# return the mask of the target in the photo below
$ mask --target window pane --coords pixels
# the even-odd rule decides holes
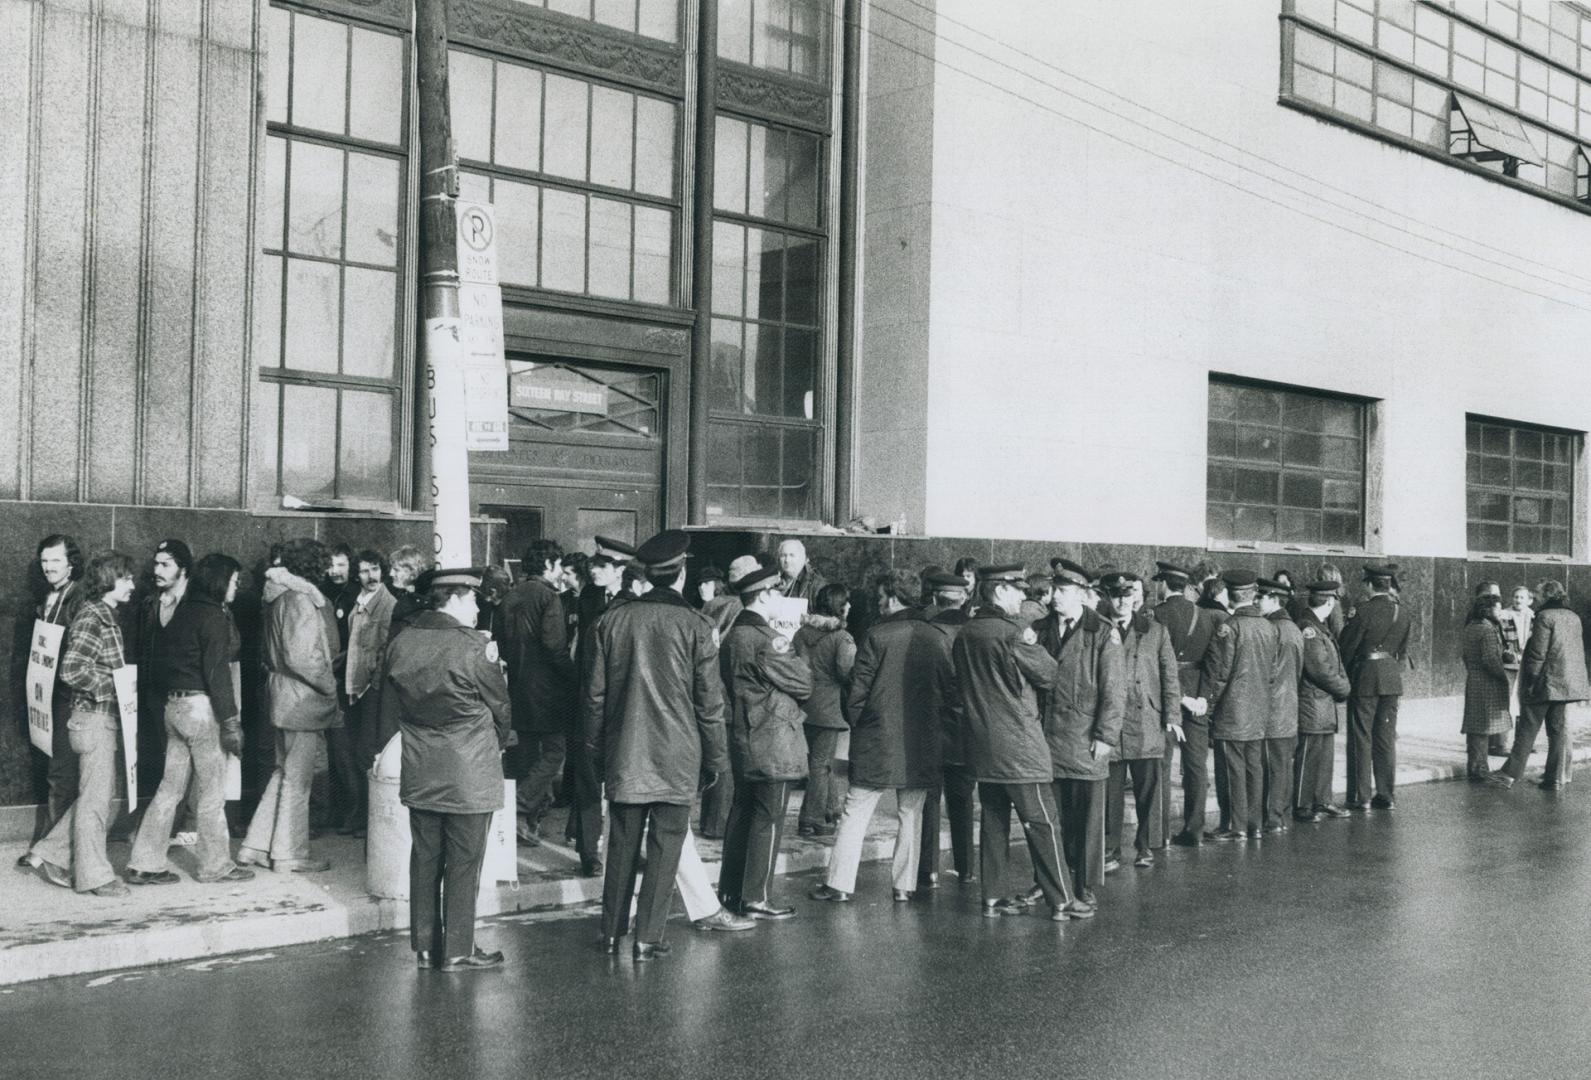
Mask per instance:
[[[790,0],[760,0],[753,6],[752,47],[751,63],[757,66],[785,70],[790,66],[789,54]]]
[[[743,364],[743,324],[732,320],[714,318],[712,322],[711,351],[710,408],[722,411],[740,412],[741,383]]]
[[[349,135],[397,145],[402,140],[402,109],[404,100],[403,47],[402,40],[393,35],[354,28],[352,32],[352,69],[351,73]]]
[[[541,283],[545,288],[582,293],[585,288],[585,196],[546,188],[543,192]]]
[[[786,215],[785,132],[759,125],[750,125],[749,134],[748,215],[784,220]]]
[[[631,94],[603,86],[594,86],[592,90],[591,163],[591,182],[608,186],[629,189],[633,186],[633,151],[634,99]]]
[[[822,293],[820,282],[820,267],[821,245],[818,241],[789,235],[787,239],[786,262],[787,276],[785,318],[790,323],[812,326],[818,324]]]
[[[827,5],[813,0],[794,0],[792,12],[790,72],[822,80],[826,71]]]
[[[343,151],[307,142],[295,142],[291,145],[288,232],[288,247],[292,252],[336,258],[342,254],[342,213]]]
[[[1541,432],[1524,429],[1519,429],[1515,431],[1514,446],[1514,453],[1519,457],[1540,460],[1543,456],[1543,437]]]
[[[1210,504],[1207,508],[1207,530],[1210,538],[1214,540],[1230,540],[1237,539],[1234,520],[1234,508],[1230,506]]]
[[[494,181],[493,192],[496,220],[499,275],[502,282],[533,287],[538,283],[537,262],[537,241],[539,232],[537,187],[499,179]]]
[[[787,219],[790,223],[814,228],[818,225],[819,157],[819,140],[813,137],[791,133],[788,138],[788,175],[787,179],[788,199]]]
[[[267,56],[267,120],[273,122],[286,122],[288,118],[288,99],[290,64],[291,15],[283,9],[269,7],[266,12]]]
[[[1234,469],[1235,500],[1242,503],[1275,505],[1278,501],[1278,473],[1248,469]]]
[[[1290,507],[1316,509],[1321,508],[1323,504],[1322,480],[1319,476],[1292,472],[1283,474],[1282,505]]]
[[[740,316],[744,314],[745,240],[746,228],[732,223],[715,221],[713,227],[712,311],[716,314]]]
[[[1237,419],[1245,422],[1266,424],[1278,427],[1281,421],[1281,395],[1275,392],[1251,387],[1233,387],[1237,395]]]
[[[286,336],[283,364],[289,368],[310,371],[336,372],[338,365],[339,300],[339,268],[333,264],[289,258],[287,265]]]
[[[304,498],[313,496],[330,497],[334,492],[336,465],[337,391],[329,389],[294,385],[283,385],[283,425],[293,436],[283,440],[281,445],[282,489],[284,493]]]
[[[254,386],[252,396],[252,419],[249,436],[251,451],[251,470],[250,487],[254,496],[270,498],[277,495],[280,386],[271,382],[261,382]]]
[[[746,212],[746,179],[747,125],[740,121],[720,116],[716,120],[715,138],[714,191],[714,206],[718,209],[741,213]]]
[[[764,415],[779,415],[782,366],[782,338],[777,328],[748,324],[746,330],[746,346],[748,361],[744,391],[745,406],[748,412]]]
[[[1209,389],[1209,415],[1211,419],[1224,419],[1231,420],[1237,418],[1238,402],[1240,391],[1238,387],[1228,384],[1212,382]]]
[[[673,214],[668,211],[650,207],[636,206],[635,214],[634,300],[665,305],[672,301],[672,288]]]
[[[785,345],[783,383],[783,415],[814,420],[818,362],[818,337],[815,331],[790,329],[785,331]]]
[[[508,63],[499,63],[497,67],[496,112],[493,150],[495,163],[505,166],[532,171],[538,170],[540,145],[542,76],[540,72]]]
[[[256,267],[253,346],[256,365],[263,367],[278,367],[281,362],[281,324],[282,257],[274,255],[261,255]]]
[[[639,0],[638,21],[638,32],[643,35],[670,42],[676,41],[678,36],[678,11],[677,0]]]
[[[592,196],[590,203],[589,292],[594,295],[626,299],[630,296],[631,233],[631,213],[629,204]]]
[[[748,233],[748,265],[746,299],[748,317],[766,320],[780,320],[783,316],[784,279],[785,281],[783,234],[768,230],[750,229]]]
[[[793,519],[814,519],[818,516],[816,508],[815,453],[816,431],[792,428],[784,430],[782,492],[782,516]]]
[[[1208,424],[1208,453],[1211,457],[1230,458],[1236,456],[1236,426],[1231,422],[1212,420]]]
[[[1256,428],[1238,425],[1238,457],[1246,460],[1272,462],[1279,460],[1279,442],[1278,433],[1272,429]]]
[[[287,150],[286,141],[277,137],[267,138],[265,161],[265,175],[261,198],[260,220],[261,246],[268,249],[281,249],[283,241]]]
[[[459,200],[487,203],[492,202],[491,188],[492,184],[491,179],[482,174],[474,173],[461,169],[459,173]]]
[[[777,428],[753,429],[744,433],[745,454],[743,500],[743,513],[753,516],[773,517],[779,514],[782,502],[780,484],[781,462],[781,442],[780,433]]]
[[[345,119],[348,36],[348,29],[345,25],[299,14],[294,17],[294,59],[292,76],[291,122],[295,125],[338,134],[346,133]]]
[[[545,81],[545,140],[542,171],[552,175],[581,179],[586,179],[587,133],[589,109],[589,83],[549,74]]]
[[[1234,471],[1232,466],[1210,462],[1207,466],[1207,495],[1210,501],[1231,502],[1234,497]]]
[[[733,507],[738,505],[738,488],[742,478],[742,462],[741,443],[738,427],[721,423],[710,423],[708,430],[708,482],[712,485],[724,485],[732,489],[726,492],[732,506],[728,512],[735,512]]]
[[[1284,432],[1282,439],[1282,461],[1287,464],[1319,467],[1322,463],[1321,437],[1317,435],[1293,432]]]
[[[1352,481],[1333,479],[1324,479],[1323,484],[1323,504],[1328,509],[1357,511],[1360,506],[1362,483],[1356,480]]]
[[[344,374],[392,379],[394,372],[397,276],[391,272],[350,267],[345,270],[344,290],[343,369]]]
[[[633,32],[636,25],[636,0],[595,0],[593,18],[598,23]]]
[[[1255,541],[1273,541],[1277,540],[1276,521],[1276,513],[1275,509],[1237,506],[1234,513],[1234,532],[1238,538]]]
[[[1323,531],[1323,516],[1319,511],[1284,508],[1277,513],[1277,535],[1279,540],[1296,543],[1320,543]]]
[[[349,260],[389,266],[396,264],[398,244],[399,169],[397,160],[350,152],[348,162],[348,218],[345,256]]]
[[[662,197],[674,195],[676,107],[670,103],[642,96],[637,98],[635,191]]]
[[[341,440],[338,483],[338,494],[342,497],[384,499],[392,496],[391,465],[394,440],[391,395],[344,390],[341,403]]]
[[[750,63],[751,15],[751,4],[747,2],[735,2],[720,5],[717,48],[719,56],[743,63]]]
[[[492,61],[474,54],[450,51],[448,71],[451,131],[459,158],[487,161],[491,159]]]
[[[1329,512],[1323,515],[1323,531],[1321,543],[1360,546],[1363,542],[1363,529],[1361,517],[1357,514],[1333,513]]]

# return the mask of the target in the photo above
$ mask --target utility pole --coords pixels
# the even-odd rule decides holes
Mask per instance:
[[[422,507],[428,504],[434,515],[433,555],[439,566],[471,565],[470,502],[460,321],[456,217],[457,168],[452,151],[447,74],[448,64],[446,0],[415,0],[415,41],[420,162],[419,266],[423,325],[419,351],[428,402],[420,432],[416,481]]]

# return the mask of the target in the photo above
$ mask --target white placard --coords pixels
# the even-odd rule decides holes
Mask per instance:
[[[808,608],[808,599],[780,596],[772,598],[768,621],[780,638],[791,639],[800,627]]]
[[[137,806],[137,774],[138,752],[137,744],[138,718],[137,665],[125,665],[112,673],[121,721],[121,732],[127,788],[127,805],[129,813]]]
[[[460,282],[490,285],[499,284],[496,247],[495,213],[493,205],[460,200],[456,205],[457,221],[457,257]]]
[[[52,755],[54,718],[53,713],[53,695],[65,626],[36,619],[30,640],[29,657],[25,680],[30,740],[35,747],[47,755]]]
[[[461,362],[463,374],[466,416],[466,448],[473,451],[505,451],[509,448],[508,425],[509,389],[505,356],[501,293],[496,285],[461,284],[459,291]]]
[[[239,755],[224,751],[224,800],[231,801],[241,799],[242,788],[241,759]],[[229,665],[233,694],[234,705],[240,716],[242,705],[241,682],[241,662],[233,661]]]
[[[504,804],[493,814],[489,827],[486,848],[482,864],[481,887],[484,891],[504,882],[518,884],[517,838],[515,834],[516,818],[516,785],[513,779],[504,779]]]

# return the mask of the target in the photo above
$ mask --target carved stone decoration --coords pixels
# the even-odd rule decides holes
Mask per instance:
[[[676,94],[684,93],[684,54],[675,47],[649,44],[641,40],[553,17],[540,10],[522,5],[502,6],[489,0],[450,0],[450,38],[490,49],[600,74],[607,74]]]
[[[774,78],[726,63],[719,63],[716,89],[720,106],[779,117],[819,131],[828,131],[830,118],[830,101],[828,93],[822,88],[802,85],[790,80]]]
[[[660,327],[650,327],[644,332],[643,339],[647,347],[655,351],[679,355],[684,353],[689,340],[686,330]]]
[[[404,0],[302,0],[304,7],[334,14],[341,14],[380,21],[401,29],[408,29],[411,3]]]

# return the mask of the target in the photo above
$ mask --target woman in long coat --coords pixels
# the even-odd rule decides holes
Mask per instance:
[[[795,652],[809,660],[813,675],[813,694],[803,703],[805,733],[808,749],[808,782],[798,823],[800,836],[833,835],[843,801],[839,778],[834,775],[833,767],[840,735],[849,728],[842,706],[857,653],[856,643],[845,627],[850,607],[848,587],[832,583],[820,589],[812,611],[794,637]]]
[[[1514,724],[1510,704],[1510,680],[1505,664],[1503,631],[1498,621],[1499,597],[1487,594],[1475,598],[1462,634],[1462,655],[1466,670],[1465,701],[1461,731],[1466,737],[1468,779],[1477,782],[1485,780],[1489,772],[1487,756],[1489,736],[1509,732]]]

